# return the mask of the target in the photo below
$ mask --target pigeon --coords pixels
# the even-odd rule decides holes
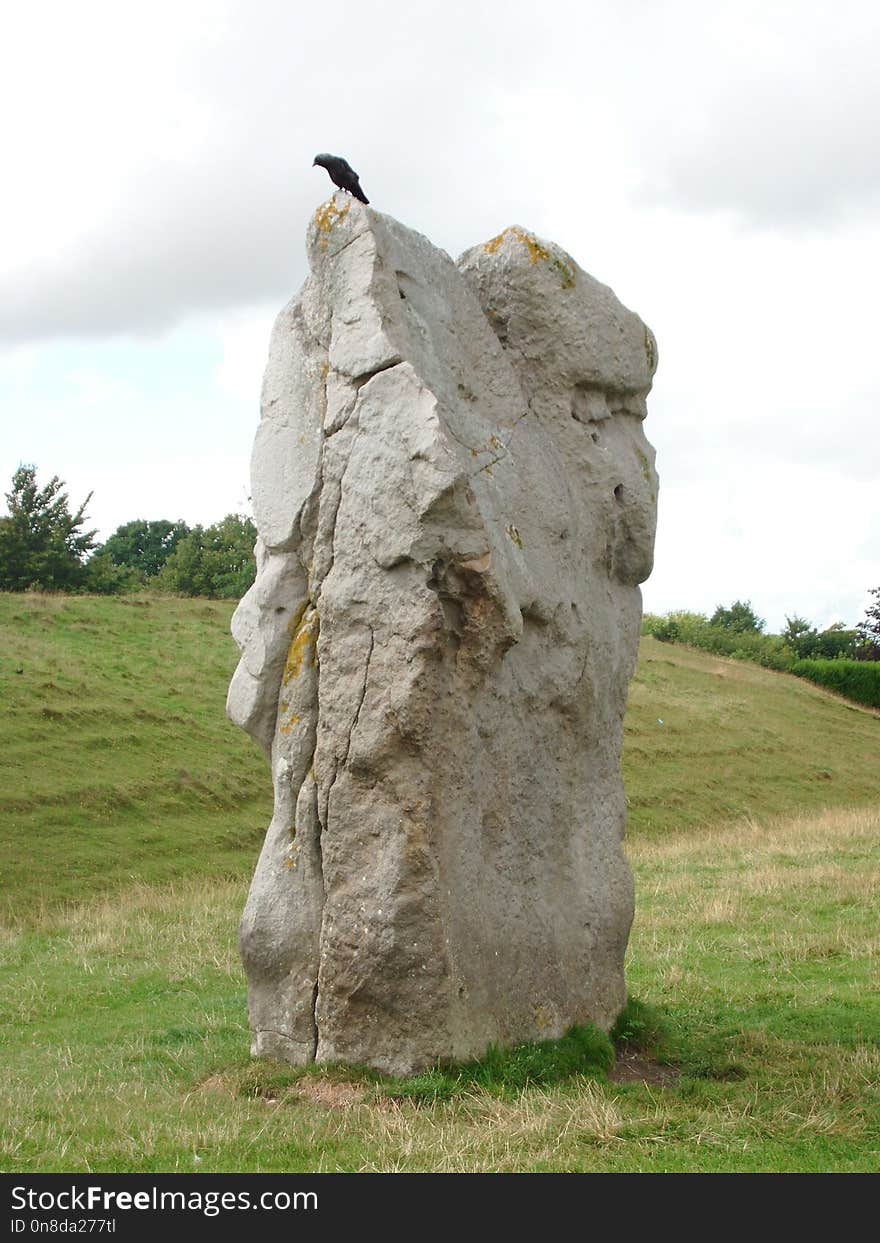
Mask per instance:
[[[369,203],[359,184],[358,175],[344,158],[325,153],[320,153],[314,158],[313,165],[323,166],[336,186],[351,194],[365,204]]]

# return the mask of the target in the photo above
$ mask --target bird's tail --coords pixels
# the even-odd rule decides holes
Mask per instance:
[[[369,204],[369,201],[359,186],[353,190],[354,196],[360,201],[365,204]]]

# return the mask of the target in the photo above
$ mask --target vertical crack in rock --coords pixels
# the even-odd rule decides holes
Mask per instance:
[[[318,847],[323,882],[323,852],[321,846],[321,836],[330,829],[330,807],[333,790],[340,772],[344,770],[348,762],[351,748],[351,741],[358,724],[367,691],[371,663],[375,642],[375,632],[369,628],[369,644],[364,665],[363,679],[353,717],[347,731],[344,755],[335,761],[324,804],[324,815],[320,822],[320,830],[318,838]],[[313,1021],[315,1036],[315,1045],[312,1056],[314,1061],[320,1041],[319,1018],[320,965],[323,957],[324,933],[324,912],[326,905],[326,884],[324,888],[325,903],[322,907],[321,929],[319,939],[318,974],[315,980],[312,1002]]]
[[[319,981],[321,930],[326,899],[326,886],[324,876],[322,837],[323,829],[318,812],[318,792],[316,788],[314,798],[315,818],[317,822],[314,841],[315,849],[317,880],[320,891],[320,900],[317,921],[318,928],[317,949],[313,966],[313,981],[310,1005],[312,1041],[307,1061],[314,1061],[319,1041],[319,1035],[317,1019],[317,1005]],[[310,759],[309,771],[313,774],[317,744],[318,711],[320,702],[320,665],[317,654],[317,646],[320,633],[320,615],[318,614],[318,635],[315,641],[315,653],[316,673],[314,699],[316,722],[315,740]]]
[[[370,637],[364,670],[363,681],[353,721],[348,732],[345,754],[342,761],[342,768],[347,764],[350,752],[352,736],[357,728],[366,695],[371,662],[375,644],[375,632],[371,626],[369,632]]]
[[[626,817],[619,754],[626,694],[637,651],[642,582],[651,571],[657,495],[654,455],[641,423],[657,360],[656,341],[643,322],[558,247],[514,226],[453,261],[424,237],[342,194],[320,209],[307,234],[310,274],[298,299],[280,314],[273,334],[252,466],[259,572],[232,625],[243,656],[229,692],[230,715],[270,751],[276,805],[240,927],[255,1054],[364,1064],[405,1075],[443,1058],[479,1057],[488,1045],[557,1037],[575,1022],[610,1028],[625,999],[624,957],[633,911],[632,876],[621,845]]]
[[[312,1045],[310,1052],[309,1061],[315,1061],[319,1042],[319,1036],[317,1020],[317,1013],[318,991],[319,986],[317,976],[313,986],[311,1004],[311,1011],[313,1018],[313,1027],[314,1033]]]
[[[310,571],[310,593],[320,611],[323,591],[334,569],[337,522],[345,493],[345,481],[359,433],[355,408],[335,436],[346,430],[347,436],[331,445],[326,437],[322,445],[317,519]],[[339,772],[347,763],[353,731],[356,727],[365,695],[374,641],[374,631],[370,628],[370,640],[360,695],[354,717],[347,733],[344,756],[334,756],[330,781],[318,781],[317,810],[318,827],[316,849],[323,896],[320,921],[313,993],[311,1003],[314,1033],[313,1060],[320,1042],[320,1033],[318,1024],[320,979],[327,889],[324,873],[323,839],[330,829],[330,800]],[[322,681],[319,660],[315,696],[319,724],[322,710]],[[393,361],[387,367],[379,368],[354,385],[358,393],[373,376],[396,365]]]
[[[317,526],[312,547],[312,559],[308,568],[310,596],[318,603],[324,584],[333,569],[335,558],[336,524],[343,495],[344,483],[354,443],[358,433],[356,415],[352,415],[343,427],[333,437],[325,439],[322,448],[320,483],[317,511]],[[333,470],[329,470],[328,453],[336,459]]]

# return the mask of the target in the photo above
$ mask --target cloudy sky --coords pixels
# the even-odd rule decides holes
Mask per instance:
[[[0,197],[0,475],[3,492],[18,463],[35,462],[42,482],[59,473],[76,505],[92,490],[88,514],[103,537],[133,517],[210,522],[248,507],[248,462],[272,317],[305,278],[304,235],[308,217],[331,188],[311,157],[324,149],[349,157],[374,205],[422,232],[453,255],[515,222],[559,243],[652,325],[661,351],[646,431],[657,448],[661,488],[656,570],[643,590],[648,610],[699,609],[747,597],[774,630],[794,611],[819,624],[858,620],[880,575],[880,358],[877,305],[880,263],[880,9],[875,0],[735,0],[589,0],[300,3],[296,0],[31,1],[5,13],[0,70],[5,192]]]

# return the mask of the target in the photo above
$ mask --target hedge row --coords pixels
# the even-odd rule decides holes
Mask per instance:
[[[697,647],[715,654],[753,662],[777,671],[788,672],[797,655],[781,636],[763,634],[759,632],[737,632],[711,625],[705,616],[685,611],[675,611],[663,616],[645,613],[642,623],[642,633],[651,635],[661,641]]]
[[[790,672],[831,690],[855,702],[880,709],[880,662],[837,660],[798,660],[791,666]]]

